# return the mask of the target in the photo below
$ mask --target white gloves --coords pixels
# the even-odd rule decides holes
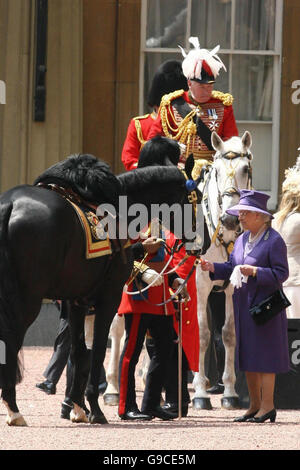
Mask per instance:
[[[142,275],[142,280],[148,284],[150,284],[153,286],[160,286],[163,282],[163,276],[162,276],[154,270],[152,269],[147,269]],[[153,285],[152,283],[153,281]]]
[[[231,284],[237,289],[242,287],[242,282],[247,283],[248,279],[248,276],[243,275],[240,270],[241,265],[237,265],[233,270],[230,280]]]

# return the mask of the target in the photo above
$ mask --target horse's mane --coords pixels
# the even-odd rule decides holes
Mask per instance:
[[[149,167],[141,168],[118,175],[118,179],[122,187],[122,193],[127,193],[133,191],[145,191],[158,185],[162,194],[166,186],[170,185],[174,185],[174,191],[178,190],[178,185],[185,186],[185,178],[181,171],[176,166],[153,166]]]
[[[140,153],[138,164],[138,168],[142,168],[150,166],[168,166],[173,165],[177,166],[180,158],[180,147],[178,143],[174,140],[158,135],[145,143]]]
[[[47,184],[51,183],[70,188],[81,196],[85,200],[98,203],[111,202],[114,206],[118,204],[118,199],[121,190],[121,186],[116,176],[112,173],[108,164],[92,155],[88,154],[75,154],[53,165],[42,173],[34,182],[34,186],[41,182]]]

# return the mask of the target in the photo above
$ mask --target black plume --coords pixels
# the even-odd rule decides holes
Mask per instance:
[[[52,183],[65,187],[70,187],[84,199],[91,202],[97,203],[108,202],[113,204],[114,206],[118,204],[118,199],[121,189],[119,181],[111,171],[108,164],[98,159],[94,156],[89,154],[76,154],[70,156],[64,160],[53,165],[40,175],[34,182],[35,185],[41,182],[49,184]]]

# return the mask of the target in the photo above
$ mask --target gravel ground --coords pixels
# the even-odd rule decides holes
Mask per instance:
[[[212,396],[213,411],[194,411],[190,406],[188,417],[178,420],[164,422],[158,419],[148,422],[137,423],[122,421],[118,418],[116,407],[105,406],[101,396],[99,402],[110,424],[106,425],[75,424],[60,418],[60,405],[64,395],[65,373],[59,382],[56,395],[48,396],[34,386],[42,379],[42,373],[52,353],[52,348],[27,347],[23,349],[25,368],[24,382],[17,386],[17,393],[19,409],[27,421],[28,427],[19,428],[6,426],[5,421],[6,409],[2,403],[0,409],[0,450],[95,450],[99,451],[136,450],[194,451],[205,450],[295,450],[300,448],[300,410],[279,410],[276,422],[263,424],[233,423],[234,417],[243,413],[243,411],[227,411],[220,408],[220,396]],[[140,403],[143,388],[139,377],[137,377],[137,394]]]

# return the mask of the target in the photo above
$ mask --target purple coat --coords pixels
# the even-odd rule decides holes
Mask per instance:
[[[278,289],[288,277],[287,248],[281,236],[274,229],[269,228],[254,249],[244,258],[244,252],[245,244],[249,237],[250,232],[248,231],[239,236],[235,243],[234,249],[227,263],[214,263],[215,272],[210,274],[211,279],[229,279],[233,270],[236,265],[245,264],[257,266],[257,277],[248,276],[248,283],[243,283],[241,288],[235,289],[233,297],[236,334],[236,365],[241,371],[275,373],[281,373],[289,371],[289,358],[287,328],[287,320],[285,311],[281,312],[263,326],[256,325],[249,312],[250,308],[266,298]]]

